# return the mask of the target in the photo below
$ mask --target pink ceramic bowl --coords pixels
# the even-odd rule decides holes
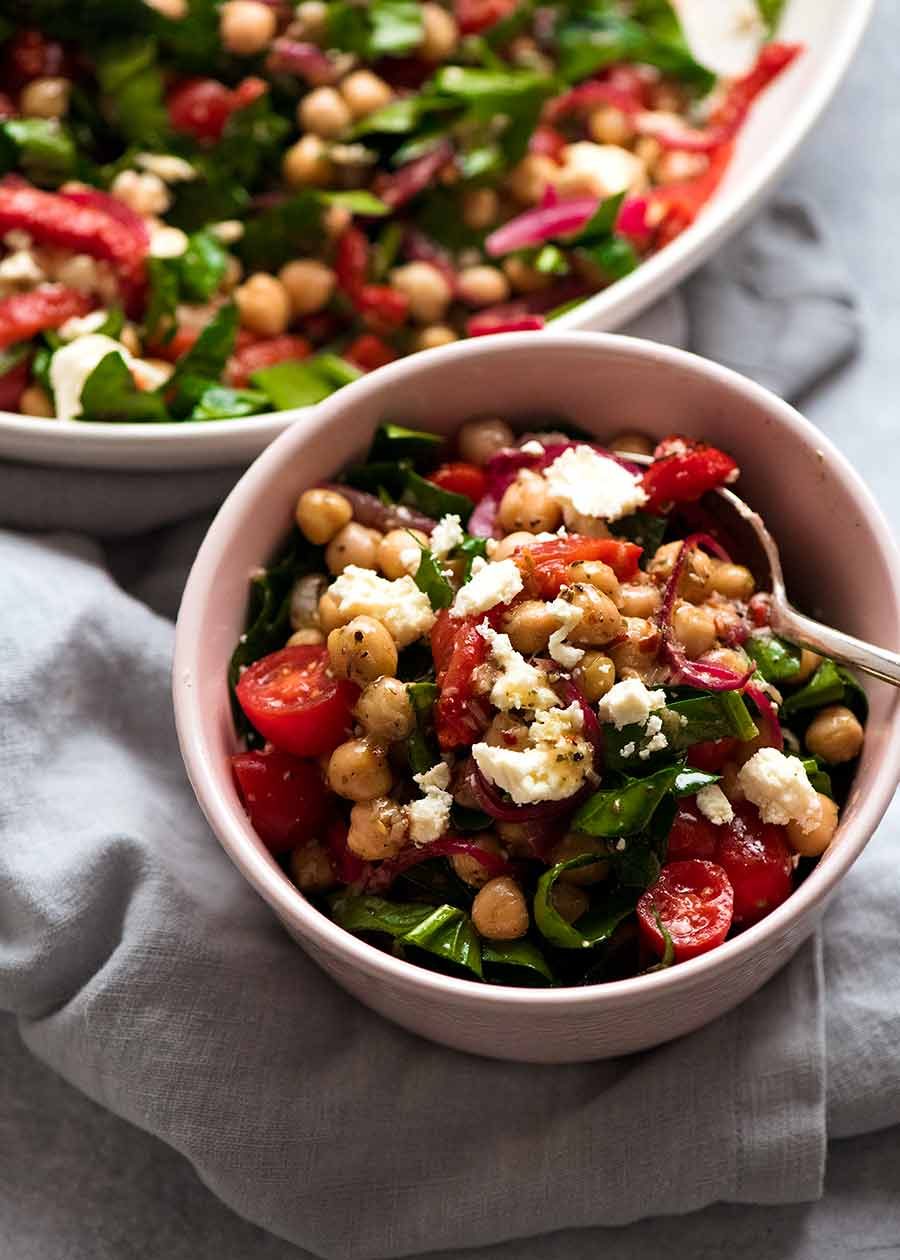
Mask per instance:
[[[829,898],[876,828],[900,777],[900,699],[884,684],[868,684],[871,708],[864,753],[838,835],[814,871],[788,901],[760,923],[706,955],[657,974],[593,987],[543,990],[488,986],[442,976],[396,959],[348,934],[311,906],[274,863],[248,823],[231,781],[227,756],[237,749],[226,689],[226,666],[244,621],[249,575],[270,558],[288,529],[298,492],[364,454],[375,426],[386,419],[449,434],[467,417],[492,412],[521,424],[560,415],[605,438],[622,429],[699,434],[733,453],[742,467],[741,492],[767,519],[782,547],[790,590],[798,601],[841,628],[895,649],[900,647],[900,566],[887,524],[863,483],[841,454],[793,409],[750,381],[686,353],[609,334],[547,334],[538,339],[514,334],[470,341],[403,360],[360,381],[321,405],[313,419],[284,432],[256,461],[223,505],[201,548],[186,587],[177,628],[174,674],[175,711],[183,756],[200,804],[227,853],[309,955],[337,981],[372,1009],[425,1037],[483,1056],[538,1062],[582,1061],[636,1051],[687,1033],[742,1002],[783,966],[819,922]]]

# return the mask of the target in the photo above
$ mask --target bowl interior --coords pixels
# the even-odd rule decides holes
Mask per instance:
[[[515,334],[456,345],[432,356],[403,361],[345,390],[323,406],[310,426],[289,430],[260,457],[226,502],[206,539],[188,583],[178,627],[174,687],[180,739],[194,787],[220,839],[254,885],[288,920],[316,915],[325,933],[340,931],[312,909],[268,855],[243,814],[230,778],[227,759],[236,747],[225,684],[227,662],[243,625],[249,575],[271,557],[289,527],[298,492],[364,453],[375,427],[386,419],[448,434],[473,415],[497,414],[524,428],[562,416],[606,440],[622,429],[640,429],[658,438],[674,431],[702,437],[731,451],[743,469],[738,491],[763,514],[782,547],[789,591],[796,601],[843,629],[895,649],[900,645],[900,585],[895,548],[883,518],[860,479],[835,449],[790,407],[741,377],[683,353],[626,338],[589,334],[546,334],[539,342]],[[887,803],[898,778],[898,698],[886,684],[870,683],[871,718],[863,758],[837,841],[795,895],[771,916],[719,950],[683,966],[702,967],[723,950],[745,949],[803,903],[821,899],[861,850]],[[664,982],[665,974],[623,984]]]

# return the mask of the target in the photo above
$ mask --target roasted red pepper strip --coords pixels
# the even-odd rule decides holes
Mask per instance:
[[[522,573],[528,594],[533,598],[554,599],[570,579],[567,570],[569,565],[580,561],[599,560],[611,567],[620,581],[627,581],[635,575],[642,550],[637,544],[612,538],[594,538],[577,535],[570,536],[538,544],[516,553],[514,557]]]
[[[80,205],[62,195],[43,191],[27,185],[0,185],[0,236],[12,230],[24,230],[36,241],[108,261],[116,268],[126,297],[133,303],[144,286],[146,246],[141,247],[132,228],[93,205]]]
[[[335,253],[335,270],[338,285],[355,303],[367,281],[369,257],[369,246],[367,238],[358,228],[351,226],[346,228],[337,241]]]
[[[749,73],[732,84],[718,108],[714,112],[710,120],[710,127],[724,130],[728,139],[733,137],[744,121],[754,101],[769,85],[803,50],[803,45],[780,42],[771,42],[763,47],[756,63]]]
[[[496,628],[507,609],[501,605],[487,613],[465,618],[454,618],[446,608],[439,613],[431,633],[431,643],[437,682],[441,690],[434,709],[436,731],[440,745],[444,749],[473,744],[479,737],[484,727],[472,706],[474,694],[472,672],[487,659],[489,644],[476,627],[486,621]]]
[[[346,350],[344,356],[347,360],[364,372],[372,371],[397,359],[398,355],[387,343],[373,334],[363,334],[355,340]]]
[[[0,350],[15,343],[29,340],[38,333],[48,329],[56,329],[72,317],[85,315],[92,309],[93,303],[84,295],[60,285],[46,285],[28,292],[14,295],[0,302]]]
[[[711,156],[709,166],[703,174],[689,180],[655,187],[647,195],[647,223],[657,231],[657,245],[661,247],[674,239],[692,225],[702,208],[712,197],[724,176],[733,154],[734,144],[730,142],[721,145]]]
[[[476,34],[496,24],[507,17],[516,9],[518,0],[455,0],[454,11],[460,30],[463,34]]]
[[[648,496],[647,512],[660,512],[670,504],[693,502],[709,491],[734,480],[739,467],[731,457],[717,448],[685,438],[666,438],[655,450],[655,463],[647,467],[642,476],[643,489]]]

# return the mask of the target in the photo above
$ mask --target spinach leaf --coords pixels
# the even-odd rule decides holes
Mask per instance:
[[[833,799],[834,795],[831,779],[829,774],[816,757],[809,757],[801,761],[806,771],[808,779],[815,790]]]
[[[365,5],[351,3],[346,0],[339,0],[328,7],[328,46],[354,53],[366,60],[382,57],[401,56],[414,50],[421,44],[423,37],[423,23],[419,4],[414,0],[371,0]]]
[[[185,252],[175,258],[148,258],[149,299],[145,320],[145,332],[151,338],[162,336],[170,340],[175,331],[174,316],[179,301],[203,302],[209,299],[217,289],[226,269],[228,254],[213,235],[203,230],[190,234]]]
[[[690,53],[670,6],[656,3],[642,6],[641,19],[624,17],[599,6],[574,11],[556,26],[557,72],[568,82],[577,82],[612,64],[622,61],[652,65],[693,85],[702,92],[710,91],[715,82],[715,76],[699,64]]]
[[[624,784],[619,787],[602,789],[595,793],[578,809],[571,823],[572,829],[592,836],[612,838],[633,835],[644,830],[649,824],[655,811],[665,796],[673,790],[679,775],[684,768],[682,762],[666,767],[642,779],[627,778]]]
[[[252,188],[258,185],[260,178],[279,167],[283,145],[292,128],[291,122],[273,109],[270,92],[266,91],[251,103],[233,112],[226,122],[222,136],[209,159],[221,173],[245,188]]]
[[[388,935],[400,944],[433,956],[482,978],[481,953],[480,943],[468,915],[457,907],[445,904],[437,907],[413,903],[399,903],[372,896],[357,896],[337,893],[327,900],[333,919],[338,925],[355,934],[372,933]]]
[[[163,76],[157,60],[157,44],[153,38],[140,37],[122,41],[104,43],[94,53],[95,69],[106,112],[122,135],[130,142],[155,150],[165,147],[169,130],[168,117],[165,106]]]
[[[639,510],[614,522],[612,529],[614,535],[635,543],[643,548],[643,553],[640,564],[645,567],[663,541],[668,522],[664,516],[656,516]]]
[[[100,361],[87,378],[81,392],[82,412],[78,419],[101,422],[118,421],[145,422],[169,420],[165,403],[158,393],[141,391],[137,386],[121,354],[112,350]]]
[[[71,134],[56,120],[34,118],[14,119],[0,123],[0,174],[18,168],[30,181],[41,186],[55,188],[73,175],[78,167],[78,153]]]
[[[368,464],[379,461],[422,460],[431,461],[445,440],[441,435],[407,428],[393,423],[386,423],[379,426],[374,435],[367,459]]]
[[[471,575],[472,565],[475,558],[487,559],[487,539],[466,534],[461,544],[455,550],[455,554],[465,557],[465,565],[463,573],[463,583],[467,582]]]
[[[246,222],[243,236],[235,248],[248,272],[263,271],[273,272],[290,259],[315,251],[322,238],[323,201],[313,190],[306,190],[254,216]]]
[[[609,282],[622,278],[636,269],[639,264],[639,258],[634,248],[626,238],[617,236],[611,236],[607,239],[577,247],[577,253],[589,261],[603,273],[603,277]]]
[[[591,948],[609,939],[615,929],[635,908],[639,895],[633,890],[621,889],[608,894],[601,904],[588,910],[575,924],[569,924],[554,907],[552,899],[553,888],[563,872],[585,866],[605,858],[606,854],[586,854],[557,864],[540,877],[534,899],[534,920],[539,931],[552,945],[565,949],[584,949]]]
[[[234,347],[238,324],[238,314],[234,304],[230,303],[219,309],[213,318],[202,331],[193,346],[177,362],[174,373],[158,392],[170,399],[169,405],[173,415],[184,419],[199,402],[209,386],[218,383]]]
[[[625,190],[602,200],[587,223],[576,233],[566,238],[568,245],[573,246],[594,242],[598,239],[609,237],[613,231],[620,209],[625,198]]]
[[[375,494],[384,499],[385,494],[393,501],[398,500],[403,493],[410,464],[408,460],[397,460],[396,462],[384,461],[368,462],[350,467],[341,474],[341,480],[354,487]]]
[[[427,595],[432,607],[436,611],[450,606],[454,597],[454,590],[443,574],[430,549],[421,545],[410,532],[410,541],[420,547],[421,554],[418,568],[414,576],[416,586]]]
[[[664,730],[672,748],[678,750],[685,749],[696,743],[730,737],[745,741],[755,738],[758,730],[742,697],[735,690],[706,694],[672,702],[667,705],[667,713],[678,715],[678,724],[664,722]]]
[[[416,725],[408,740],[407,747],[407,754],[411,772],[415,774],[427,773],[439,760],[439,753],[434,739],[432,711],[439,694],[439,689],[435,683],[421,681],[407,684],[407,691],[416,719]]]
[[[679,797],[694,795],[705,787],[713,785],[720,781],[721,775],[709,773],[686,766],[677,776],[673,785],[673,793]]]
[[[288,410],[293,408],[313,405],[330,395],[343,386],[357,379],[361,374],[352,364],[336,355],[324,353],[305,360],[288,360],[257,371],[251,374],[252,383],[266,392],[276,410]]]
[[[494,824],[494,820],[488,815],[480,810],[463,806],[455,802],[451,808],[451,830],[468,833],[481,831],[491,828]]]
[[[394,902],[374,896],[349,895],[344,893],[337,893],[328,898],[329,906],[335,922],[344,929],[356,934],[367,932],[382,933],[398,939],[413,930],[430,917],[435,907],[428,905]]]
[[[149,340],[158,340],[171,341],[176,329],[174,318],[180,295],[179,273],[176,264],[178,259],[149,258],[146,263],[148,280],[148,300],[144,323],[145,334]]]
[[[511,941],[483,942],[480,950],[485,980],[495,983],[507,983],[519,986],[552,984],[554,979],[551,969],[540,949],[531,940],[522,939]]]
[[[864,716],[867,711],[867,700],[864,691],[850,672],[830,659],[825,659],[803,688],[789,695],[783,706],[783,713],[787,716],[841,702],[848,703]]]
[[[204,390],[189,416],[191,420],[205,421],[248,416],[258,414],[270,409],[271,403],[265,392],[235,389],[226,386],[210,385]]]
[[[752,633],[743,645],[744,651],[756,663],[758,671],[765,681],[775,683],[789,682],[800,670],[800,649],[773,634]]]
[[[410,468],[407,472],[403,496],[404,502],[419,509],[426,515],[438,520],[444,515],[453,514],[458,515],[464,524],[468,522],[475,505],[468,497],[445,490],[428,481]]]

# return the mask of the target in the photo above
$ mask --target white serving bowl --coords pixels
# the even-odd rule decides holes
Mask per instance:
[[[240,481],[219,512],[199,552],[185,590],[176,632],[174,698],[179,740],[190,779],[211,826],[229,855],[309,955],[345,988],[379,1013],[424,1036],[477,1054],[522,1061],[562,1062],[607,1057],[642,1049],[693,1030],[743,1001],[786,962],[819,921],[830,895],[875,830],[900,777],[900,698],[884,684],[869,685],[871,712],[861,764],[834,843],[799,889],[765,920],[706,955],[657,974],[598,986],[541,991],[491,986],[440,976],[388,955],[345,932],[310,904],[284,874],[251,828],[232,783],[228,756],[237,749],[226,684],[227,663],[244,625],[249,575],[275,553],[290,526],[298,492],[364,455],[375,427],[387,419],[449,435],[467,418],[488,412],[519,423],[563,416],[604,439],[627,427],[660,437],[674,431],[702,436],[732,452],[742,466],[741,491],[764,515],[782,545],[789,588],[796,599],[845,630],[895,649],[900,645],[900,566],[888,526],[864,484],[842,455],[792,408],[746,378],[688,354],[652,343],[608,335],[548,333],[536,341],[521,333],[474,340],[399,362],[343,390],[271,445]]]
[[[762,95],[740,135],[733,159],[723,183],[694,226],[633,273],[554,322],[554,330],[616,331],[657,300],[712,254],[760,204],[827,105],[849,65],[873,10],[875,0],[789,0],[778,33],[779,39],[804,43],[807,52]],[[207,467],[246,464],[295,421],[307,422],[312,410],[305,408],[244,419],[157,425],[66,423],[0,412],[0,457],[62,465],[132,469]]]

